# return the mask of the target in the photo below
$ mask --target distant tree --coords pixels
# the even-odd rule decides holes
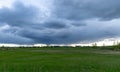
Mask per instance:
[[[113,44],[113,50],[119,50],[120,48],[120,42],[118,41],[114,41]]]
[[[105,43],[103,43],[103,46],[105,46]]]
[[[113,43],[113,46],[117,45],[116,44],[115,40]]]
[[[92,44],[93,47],[96,48],[97,47],[97,43]]]

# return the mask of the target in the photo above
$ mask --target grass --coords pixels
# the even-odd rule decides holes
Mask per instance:
[[[45,48],[14,48],[2,50],[0,50],[0,72],[120,72],[120,52],[116,50],[112,50],[112,48],[107,48],[105,49],[88,47],[84,48],[77,48],[79,47],[73,48],[60,48],[58,47],[54,48],[48,47],[50,48],[45,47],[47,48],[43,47]]]

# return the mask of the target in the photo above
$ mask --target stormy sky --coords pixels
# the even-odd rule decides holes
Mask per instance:
[[[66,44],[85,43],[92,42],[101,40],[105,39],[114,38],[119,38],[120,36],[120,0],[0,0],[0,43],[5,43],[24,44],[36,44],[40,43],[49,44]]]

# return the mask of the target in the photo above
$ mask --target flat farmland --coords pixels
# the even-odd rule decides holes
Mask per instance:
[[[63,48],[56,47],[56,48],[43,47],[45,48],[12,48],[0,50],[0,72],[120,72],[120,52],[118,51],[106,49],[90,48],[77,48],[79,47],[72,48],[68,47],[70,48],[65,47]]]

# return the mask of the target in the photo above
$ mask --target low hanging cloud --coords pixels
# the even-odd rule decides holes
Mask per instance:
[[[1,35],[0,39],[0,43],[8,43],[27,44],[43,43],[48,44],[70,44],[84,42],[89,42],[96,41],[107,38],[112,38],[119,37],[120,35],[119,29],[120,25],[119,24],[120,10],[119,5],[120,7],[120,1],[118,0],[109,0],[109,2],[108,4],[108,0],[94,0],[96,1],[88,0],[52,0],[52,7],[47,7],[52,9],[47,10],[47,12],[41,10],[45,9],[41,7],[40,8],[34,5],[27,5],[24,3],[23,2],[25,1],[19,2],[15,2],[12,7],[13,8],[3,7],[0,10],[0,35]],[[39,0],[38,3],[40,2]],[[38,0],[34,0],[36,1]]]

